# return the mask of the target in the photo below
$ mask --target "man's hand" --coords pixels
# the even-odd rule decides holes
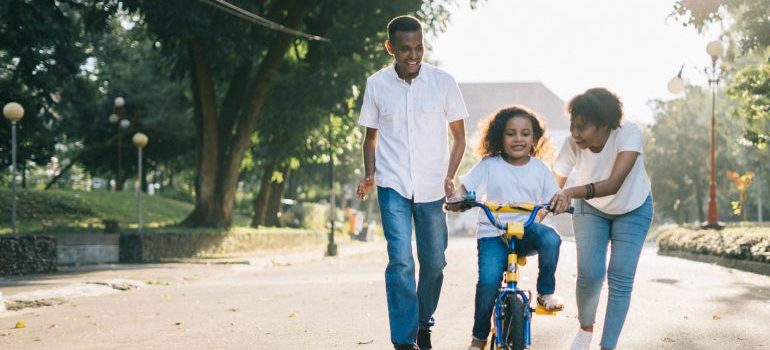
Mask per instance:
[[[375,177],[371,176],[370,177],[366,177],[361,180],[357,188],[357,198],[361,200],[365,199],[367,195],[374,185],[374,178]]]
[[[454,181],[451,177],[446,177],[444,183],[445,197],[448,198],[452,197],[455,191],[455,186]]]

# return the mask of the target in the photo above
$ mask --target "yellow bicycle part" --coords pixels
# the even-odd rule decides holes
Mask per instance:
[[[524,234],[524,223],[522,222],[510,222],[506,224],[506,235],[509,239],[511,238],[515,238],[520,240],[523,238]]]
[[[554,310],[550,310],[546,309],[543,305],[538,304],[535,309],[535,314],[541,315],[554,316],[556,315],[558,311]]]
[[[517,254],[508,254],[508,264],[509,268],[505,275],[505,280],[508,282],[514,282],[518,283],[519,276],[518,269],[516,265],[518,258]]]
[[[492,202],[484,202],[484,205],[488,207],[492,212],[503,213],[528,213],[533,211],[536,205],[535,203],[527,202],[508,202],[506,203]]]

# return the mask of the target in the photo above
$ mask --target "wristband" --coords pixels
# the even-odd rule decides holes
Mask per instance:
[[[594,183],[590,183],[586,185],[585,184],[586,191],[586,195],[585,199],[588,200],[594,198],[595,194],[595,187]]]

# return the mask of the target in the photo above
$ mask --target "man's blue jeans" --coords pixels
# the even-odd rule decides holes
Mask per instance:
[[[645,238],[649,229],[653,213],[652,199],[650,195],[641,206],[625,214],[617,215],[609,215],[591,206],[583,200],[575,200],[574,207],[573,224],[576,242],[578,262],[578,272],[576,293],[578,310],[578,318],[581,326],[589,326],[594,324],[601,288],[606,274],[609,288],[608,300],[602,336],[600,345],[604,348],[613,349],[615,348],[628,311],[635,273]],[[608,243],[610,247],[610,256],[609,267],[606,263]]]
[[[386,290],[392,343],[396,345],[415,343],[418,329],[428,329],[436,323],[433,316],[437,306],[443,281],[443,270],[446,265],[445,252],[447,245],[447,232],[446,215],[442,209],[443,199],[434,202],[422,203],[414,203],[412,199],[405,198],[391,188],[378,187],[378,196],[384,232],[386,237],[389,261],[385,273]],[[415,263],[413,257],[411,241],[413,219],[415,231],[418,261],[420,265],[419,274],[419,284],[415,284]]]
[[[475,302],[474,323],[472,334],[476,339],[487,339],[491,326],[491,317],[494,305],[501,283],[503,273],[507,268],[508,244],[499,237],[479,238],[477,242],[478,256],[478,272],[479,276],[476,288]],[[522,240],[514,240],[517,254],[527,256],[538,254],[538,260],[539,272],[537,282],[537,291],[539,295],[553,294],[555,290],[555,272],[558,261],[561,239],[557,232],[550,226],[534,223],[525,230],[525,234]]]

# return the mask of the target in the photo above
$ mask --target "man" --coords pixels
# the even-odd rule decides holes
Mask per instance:
[[[395,63],[368,77],[359,122],[366,130],[363,146],[365,174],[358,187],[357,194],[362,200],[376,183],[384,231],[388,244],[389,262],[385,272],[386,290],[392,342],[396,349],[431,349],[430,334],[443,280],[447,242],[446,216],[442,209],[444,198],[454,192],[454,179],[465,148],[464,120],[468,114],[457,83],[451,75],[422,61],[424,50],[422,25],[415,17],[399,16],[389,22],[385,47]],[[418,259],[420,263],[419,284],[415,286],[415,267],[411,244],[412,220],[414,220]],[[451,155],[448,148],[447,124],[454,140]]]

